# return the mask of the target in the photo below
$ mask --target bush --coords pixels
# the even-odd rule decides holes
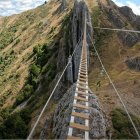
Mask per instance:
[[[114,135],[113,133],[113,138],[118,139],[136,139],[137,137],[137,136],[131,123],[127,115],[123,110],[119,109],[116,109],[112,111],[112,120],[113,126],[115,130]],[[138,127],[139,131],[140,131],[139,125],[140,127],[140,122],[139,118],[137,118],[133,115],[131,114],[132,119],[134,122]]]
[[[20,39],[17,39],[14,45],[17,45],[20,41]]]
[[[16,101],[16,105],[18,105],[24,101],[25,99],[24,94],[22,93],[18,95],[17,94]]]
[[[4,47],[4,45],[0,43],[0,49],[3,49]]]
[[[40,67],[34,64],[33,64],[30,69],[30,74],[33,74],[34,76],[38,76],[41,70],[40,71]]]
[[[33,52],[34,54],[39,53],[40,48],[39,47],[41,46],[38,45],[33,48]]]
[[[30,110],[26,108],[27,109],[23,109],[20,113],[21,118],[23,119],[26,124],[28,124],[30,122],[31,118],[31,111]]]
[[[31,92],[29,93],[33,92],[33,86],[28,84],[27,84],[24,89],[25,92]]]
[[[30,122],[31,118],[31,112],[27,109],[22,110],[21,112],[12,114],[8,116],[6,120],[0,125],[0,139],[23,139],[27,137],[29,128],[28,123]]]

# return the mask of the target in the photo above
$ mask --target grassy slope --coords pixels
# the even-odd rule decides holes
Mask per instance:
[[[9,17],[2,19],[4,24],[0,24],[2,27],[2,31],[0,35],[0,41],[5,36],[10,33],[13,38],[13,42],[9,43],[9,45],[5,45],[3,49],[1,49],[0,53],[0,57],[2,57],[4,62],[1,63],[0,66],[5,68],[1,70],[0,77],[0,90],[1,88],[0,96],[1,98],[5,98],[3,102],[1,103],[1,107],[6,107],[12,105],[18,92],[21,90],[25,83],[26,79],[27,76],[28,78],[28,72],[29,66],[33,63],[34,59],[32,56],[33,51],[33,47],[38,44],[48,43],[52,41],[55,35],[59,32],[61,23],[61,21],[63,18],[67,13],[68,12],[60,14],[54,14],[55,10],[56,11],[60,4],[51,2],[50,4],[41,6],[33,10],[28,11],[23,13],[22,14]],[[15,27],[17,31],[11,33],[10,28],[14,26]],[[51,30],[54,29],[53,33]],[[12,54],[10,53],[13,52]]]
[[[58,45],[60,40],[59,39],[63,37],[62,30],[63,23],[67,18],[67,14],[68,16],[73,2],[70,0],[68,9],[60,13],[59,10],[60,3],[52,1],[46,5],[43,5],[33,10],[27,11],[19,15],[8,17],[4,19],[0,20],[0,25],[2,29],[0,36],[0,40],[6,36],[4,35],[8,35],[8,37],[13,37],[11,42],[8,41],[6,45],[1,49],[0,53],[0,57],[2,57],[2,62],[0,65],[5,67],[1,69],[0,78],[0,88],[2,89],[0,93],[0,102],[1,108],[0,113],[2,117],[0,120],[0,129],[1,135],[0,133],[0,138],[24,138],[26,137],[30,127],[33,124],[49,96],[50,91],[55,84],[51,83],[56,73],[56,61],[57,57],[56,53],[60,46]],[[31,96],[30,100],[26,108],[29,113],[30,118],[25,126],[24,118],[21,114],[25,111],[24,110],[16,114],[17,111],[20,110],[26,106],[26,102],[17,107],[16,108],[15,103],[16,98],[23,92],[21,92],[26,84],[27,80],[31,75],[30,68],[34,63],[38,65],[38,56],[41,57],[42,55],[46,55],[48,60],[45,61],[47,62],[41,69],[41,73],[45,74],[45,73],[49,74],[47,79],[44,79],[40,73],[38,79],[42,84],[36,94]],[[15,134],[16,128],[19,119],[19,125],[23,125],[26,132],[25,135],[20,134]],[[15,116],[15,120],[11,126],[13,127],[13,131],[9,132],[11,128],[7,129],[6,123]],[[41,120],[41,129],[39,126],[37,130],[41,130],[43,126],[46,119],[46,113]],[[50,107],[52,108],[48,110],[48,115],[52,113],[56,104],[51,103]],[[42,47],[44,43],[47,44],[47,54],[43,53]],[[38,45],[37,53],[33,54],[33,48]],[[28,90],[31,90],[33,88],[30,86],[28,86]],[[10,107],[14,104],[14,107],[11,111]],[[36,67],[37,74],[40,70]],[[6,126],[6,134],[3,133],[5,128]],[[11,113],[14,108],[14,113],[12,115]],[[12,31],[10,30],[12,26]],[[37,131],[36,135],[38,135]]]

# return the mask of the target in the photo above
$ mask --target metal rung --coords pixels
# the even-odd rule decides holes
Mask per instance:
[[[87,102],[89,101],[85,98],[80,97],[76,96],[75,95],[75,99]]]
[[[87,126],[76,123],[70,123],[70,127],[82,130],[87,131],[89,131],[89,127],[87,127]]]
[[[85,119],[89,119],[89,115],[88,115],[84,113],[72,112],[72,116],[79,117]]]
[[[78,104],[74,104],[74,108],[75,107],[83,109],[87,109],[88,111],[89,107],[84,105]]]
[[[83,139],[79,137],[69,136],[68,136],[67,140],[81,140]]]

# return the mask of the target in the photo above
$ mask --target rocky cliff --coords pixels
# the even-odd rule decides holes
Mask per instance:
[[[139,21],[138,23],[139,16],[137,16],[133,13],[131,9],[126,6],[118,8],[120,7],[116,6],[114,2],[110,1],[109,1],[107,5],[105,5],[100,1],[99,1],[102,11],[106,13],[109,19],[113,24],[114,26],[114,28],[125,29],[129,29],[129,23],[133,25],[135,24],[136,25],[132,27],[134,30],[139,28]],[[134,45],[139,41],[140,37],[139,35],[135,33],[123,32],[118,32],[118,36],[122,42],[122,43],[128,47],[132,47]],[[137,20],[137,26],[135,23]]]

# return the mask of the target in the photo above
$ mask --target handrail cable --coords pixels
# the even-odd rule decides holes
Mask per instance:
[[[114,89],[116,93],[119,98],[119,99],[121,102],[128,116],[128,118],[129,118],[132,125],[138,137],[139,140],[140,138],[140,136],[138,131],[130,115],[130,113],[129,113],[127,108],[120,95],[119,92],[116,87],[109,75],[106,69],[105,68],[105,67],[98,52],[89,34],[88,35],[89,37],[93,46],[96,53],[101,64],[101,65],[105,72],[108,78]]]
[[[45,110],[53,95],[59,83],[62,78],[62,77],[64,74],[66,70],[70,63],[70,62],[69,60],[63,71],[61,75],[54,88],[46,103],[43,108],[39,116],[32,129],[27,139],[28,140],[30,140],[36,128],[36,127],[38,124],[40,120],[40,119],[42,116]],[[73,56],[76,51],[76,50],[79,46],[82,39],[82,34],[81,37],[78,42],[73,52],[75,52],[71,55]]]
[[[118,29],[108,28],[96,27],[92,27],[95,29],[108,30],[115,31],[126,32],[139,33],[140,33],[140,31],[136,30],[132,30],[122,29]]]

